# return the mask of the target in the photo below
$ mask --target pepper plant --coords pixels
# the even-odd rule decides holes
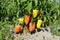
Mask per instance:
[[[32,22],[36,22],[36,24],[38,19],[41,19],[43,23],[42,24],[43,27],[49,26],[50,23],[52,22],[53,23],[57,20],[60,14],[60,4],[59,4],[53,1],[52,3],[51,0],[0,0],[0,35],[1,35],[0,39],[3,40],[5,37],[4,36],[7,35],[8,39],[9,40],[9,39],[11,35],[10,35],[10,32],[9,33],[8,32],[10,29],[14,28],[14,26],[15,24],[20,24],[23,25],[23,24],[21,24],[22,22],[20,21],[21,23],[18,22],[18,20],[19,18],[22,18],[22,20],[25,19],[23,17],[25,14],[29,14],[31,18],[31,20]],[[34,15],[32,14],[33,13],[33,10],[38,10],[38,15],[37,14],[34,14]],[[37,15],[36,18],[33,18],[34,15]],[[2,34],[4,34],[2,35]],[[11,26],[12,26],[12,27]],[[3,32],[2,32],[3,31]],[[7,34],[6,33],[7,33]],[[10,35],[10,36],[9,36]]]

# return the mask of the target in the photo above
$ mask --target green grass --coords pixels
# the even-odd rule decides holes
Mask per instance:
[[[59,19],[52,24],[51,25],[51,31],[53,35],[55,35],[60,36],[60,31],[58,31],[58,27],[60,30],[60,19]]]

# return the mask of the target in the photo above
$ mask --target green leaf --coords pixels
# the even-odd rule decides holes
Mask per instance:
[[[46,22],[46,17],[44,15],[44,22]]]
[[[35,2],[35,6],[37,6],[38,2],[38,0],[34,0]]]
[[[26,0],[21,0],[21,2],[24,2],[28,0]]]
[[[57,9],[58,13],[59,16],[60,12],[59,9],[58,11]]]
[[[26,8],[27,8],[29,12],[29,14],[32,8],[32,2],[31,2],[29,3],[28,3]]]

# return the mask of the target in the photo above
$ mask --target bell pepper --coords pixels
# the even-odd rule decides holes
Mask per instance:
[[[25,30],[26,33],[29,32],[28,25],[27,27],[26,25]]]
[[[22,30],[22,26],[20,25],[16,25],[13,31],[16,33],[20,32]]]
[[[37,22],[37,26],[35,26],[39,29],[40,28],[42,24],[42,20],[38,20]]]
[[[21,23],[19,24],[24,24],[24,18],[22,17],[17,20]]]
[[[34,9],[36,10],[33,10],[33,18],[36,18],[38,14],[38,10]]]
[[[29,23],[30,19],[30,15],[26,14],[24,16],[24,23],[27,25]]]
[[[30,32],[34,31],[35,27],[35,22],[30,22],[29,25],[29,30]]]

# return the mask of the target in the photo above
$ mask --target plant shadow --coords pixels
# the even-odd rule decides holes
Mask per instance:
[[[29,33],[31,34],[31,35],[36,33],[36,30],[33,31]]]
[[[43,29],[37,29],[37,32],[39,32]]]

